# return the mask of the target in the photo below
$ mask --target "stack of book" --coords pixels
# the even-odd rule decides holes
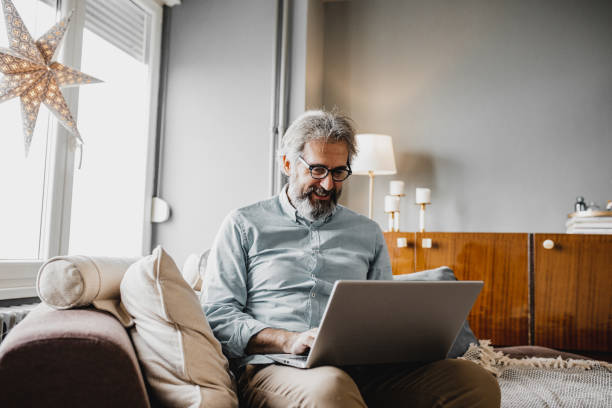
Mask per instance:
[[[571,234],[612,234],[612,211],[584,211],[582,212],[573,213],[568,216],[569,218],[566,224],[566,233]]]

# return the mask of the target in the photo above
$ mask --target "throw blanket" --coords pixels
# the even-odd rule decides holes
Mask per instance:
[[[604,362],[588,360],[579,360],[556,358],[531,358],[515,359],[494,350],[491,346],[489,340],[479,340],[479,345],[471,344],[464,356],[459,358],[475,362],[496,376],[501,389],[501,406],[510,408],[563,407],[612,407],[612,364]]]

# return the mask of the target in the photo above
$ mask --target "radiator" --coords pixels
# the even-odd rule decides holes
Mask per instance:
[[[5,338],[9,331],[21,321],[32,309],[38,305],[38,303],[33,304],[27,304],[5,307],[0,307],[0,343]]]

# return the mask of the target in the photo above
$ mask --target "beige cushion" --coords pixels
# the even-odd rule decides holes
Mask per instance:
[[[131,318],[120,303],[119,287],[124,274],[128,268],[138,258],[121,258],[78,256],[64,256],[52,258],[42,265],[37,275],[37,292],[42,301],[56,309],[64,309],[92,305],[98,309],[108,311],[118,318],[124,326],[129,327],[132,323]]]
[[[121,283],[121,300],[134,320],[135,324],[130,333],[146,376],[158,399],[166,405],[174,407],[237,407],[238,402],[233,383],[228,370],[228,363],[221,351],[220,343],[216,340],[202,310],[194,290],[187,284],[173,260],[161,247],[157,247],[150,256],[144,258],[130,266]]]
[[[210,249],[201,254],[193,254],[189,255],[185,262],[183,266],[182,273],[183,277],[192,288],[197,291],[201,291],[201,288],[207,263],[207,259]]]

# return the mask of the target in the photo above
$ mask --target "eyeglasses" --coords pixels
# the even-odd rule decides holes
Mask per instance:
[[[321,165],[311,165],[304,160],[300,155],[298,158],[304,165],[308,167],[312,178],[317,180],[326,178],[331,171],[333,181],[340,182],[345,180],[353,173],[349,165],[332,169],[326,167]]]

